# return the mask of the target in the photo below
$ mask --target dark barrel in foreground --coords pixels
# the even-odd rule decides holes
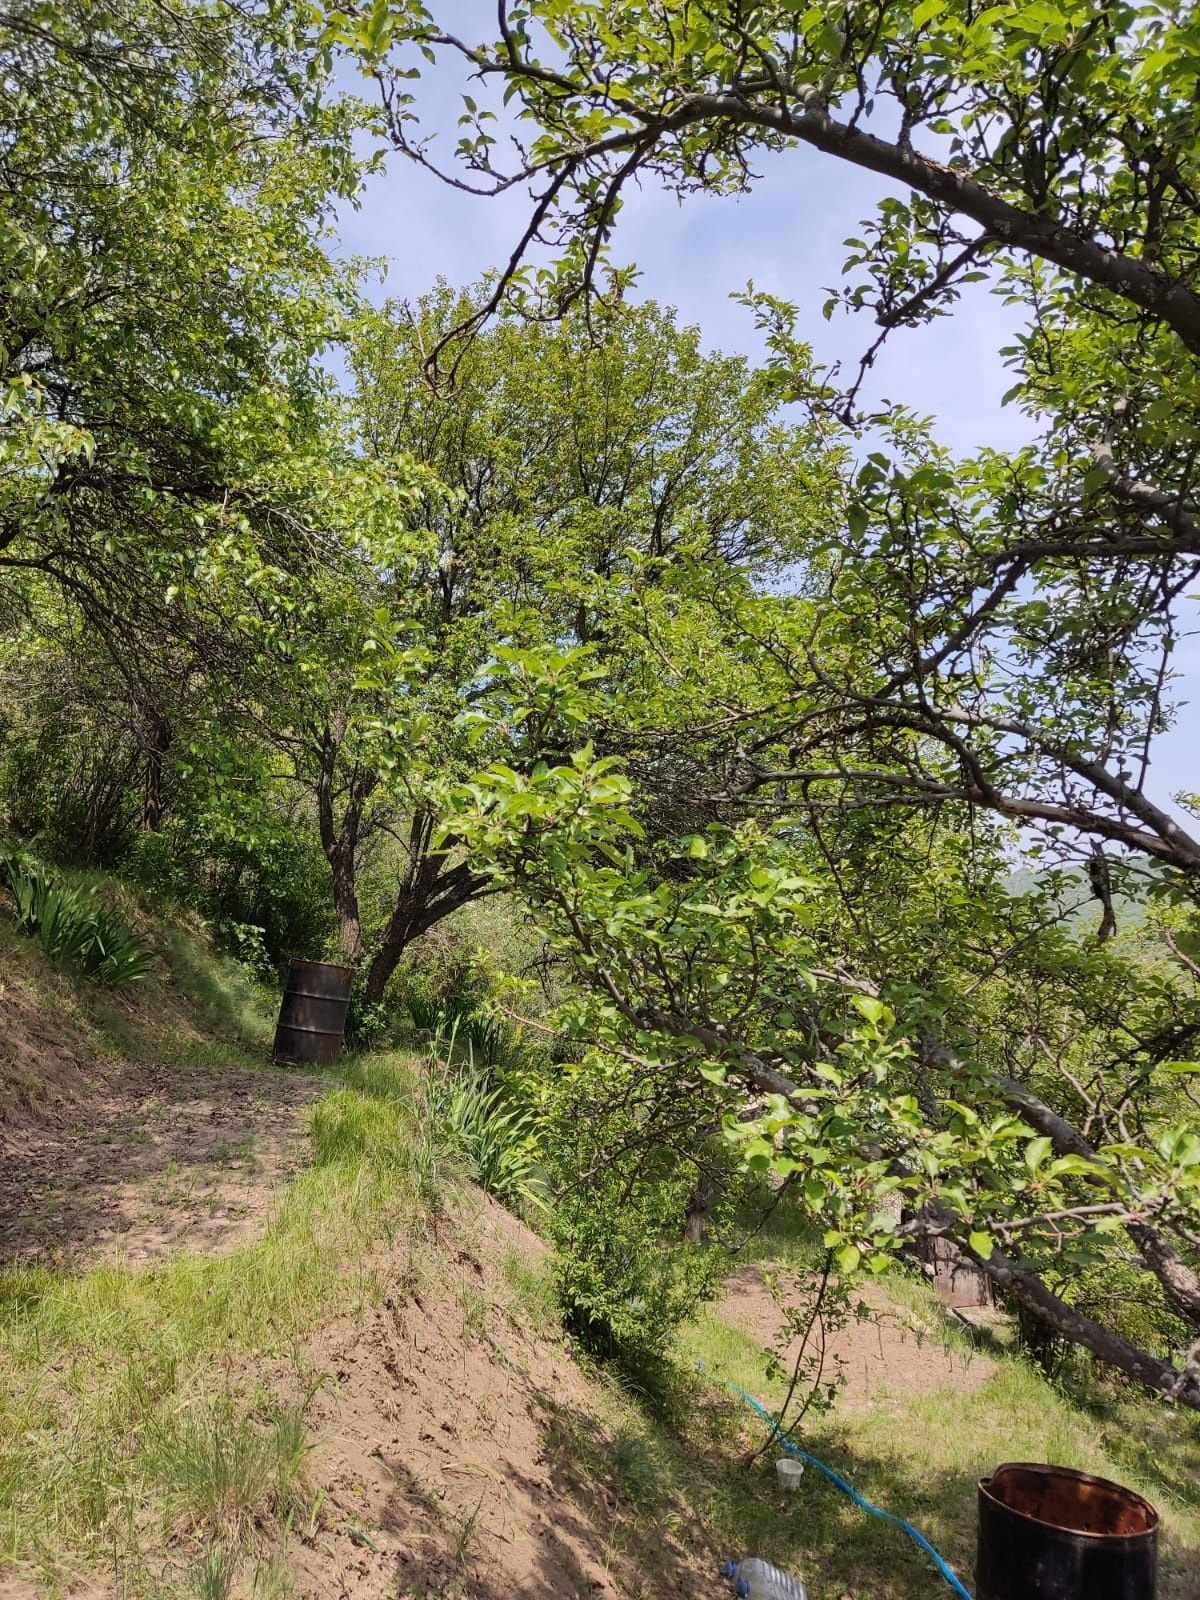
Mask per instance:
[[[301,1064],[327,1065],[336,1060],[340,1050],[349,1002],[354,969],[347,966],[293,959],[290,964],[275,1035],[273,1054],[275,1058]]]
[[[1153,1600],[1156,1585],[1158,1512],[1147,1500],[1115,1483],[1066,1468],[1012,1462],[998,1467],[978,1485],[977,1600]]]

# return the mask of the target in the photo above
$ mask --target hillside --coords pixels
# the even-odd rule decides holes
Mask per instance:
[[[762,1272],[796,1256],[786,1228],[755,1241],[755,1261],[733,1260],[725,1294],[685,1334],[674,1391],[650,1404],[580,1355],[560,1329],[546,1248],[535,1232],[466,1180],[461,1159],[427,1114],[421,1059],[397,1054],[349,1058],[331,1075],[288,1073],[266,1065],[270,997],[209,948],[203,929],[125,903],[159,951],[148,979],[117,996],[74,984],[0,923],[4,969],[0,1216],[0,1585],[6,1595],[134,1600],[433,1597],[718,1595],[718,1561],[753,1547],[802,1572],[814,1600],[913,1600],[940,1592],[925,1559],[810,1473],[795,1499],[776,1488],[770,1452],[747,1473],[739,1459],[763,1437],[753,1414],[723,1387],[731,1379],[770,1401],[782,1392],[766,1361],[781,1319]],[[1002,1458],[1054,1459],[1116,1475],[1149,1493],[1167,1517],[1162,1600],[1200,1597],[1200,1432],[1126,1394],[1082,1410],[1003,1348],[1003,1337],[952,1327],[919,1281],[870,1288],[870,1316],[832,1339],[848,1380],[834,1411],[809,1422],[804,1442],[877,1500],[917,1521],[970,1582],[975,1477]]]
[[[1200,537],[1200,12],[1188,5],[645,4],[643,0],[248,0],[11,0],[0,13],[4,278],[0,394],[0,1600],[449,1600],[720,1595],[722,1563],[752,1550],[802,1573],[813,1600],[971,1599],[911,1517],[970,1579],[980,1478],[1013,1457],[1092,1469],[1144,1491],[1163,1511],[1160,1600],[1200,1600],[1200,837],[1180,717],[1194,701]],[[342,969],[329,1027],[303,984],[295,1031],[347,1044],[334,1070],[286,1071],[270,1061],[282,977],[294,961]],[[990,1315],[965,1321],[933,1297],[925,1264],[960,1267]],[[808,1446],[806,1472],[779,1480],[773,1450],[788,1427]]]

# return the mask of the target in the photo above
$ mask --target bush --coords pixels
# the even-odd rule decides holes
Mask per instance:
[[[749,1183],[716,1133],[721,1109],[716,1097],[708,1107],[699,1096],[685,1108],[659,1096],[660,1085],[637,1064],[591,1052],[581,1064],[542,1072],[539,1099],[544,1157],[559,1196],[551,1220],[556,1284],[566,1329],[590,1355],[612,1364],[625,1381],[655,1407],[664,1408],[678,1390],[675,1348],[677,1331],[717,1290],[729,1266],[728,1238],[740,1235],[737,1220]],[[700,1243],[685,1243],[685,1224],[700,1172],[711,1186],[708,1239]]]
[[[271,817],[255,844],[219,837],[199,818],[177,817],[160,831],[139,836],[122,869],[139,884],[194,908],[211,923],[216,941],[266,982],[280,975],[290,956],[319,960],[328,955],[335,928],[326,859],[304,822],[281,815]]]
[[[49,660],[34,640],[27,640],[34,682],[19,706],[8,700],[0,748],[0,811],[17,837],[39,836],[50,859],[75,866],[114,866],[130,848],[141,818],[144,761],[141,749],[102,686],[78,678],[78,659],[58,657]]]
[[[467,945],[447,926],[428,934],[416,943],[394,975],[391,992],[394,1008],[408,1015],[413,1031],[427,1041],[458,1027],[460,1042],[466,1043],[468,1026],[479,1044],[484,1009],[492,990],[493,975],[479,953]],[[467,1024],[470,1018],[480,1018],[478,1023]]]
[[[11,851],[0,856],[0,875],[13,898],[16,924],[20,931],[36,939],[51,959],[105,985],[116,987],[138,980],[148,972],[154,955],[149,946],[113,913],[98,904],[93,891],[67,885],[30,857]]]
[[[672,1173],[656,1180],[646,1175],[631,1184],[623,1171],[599,1176],[566,1196],[555,1217],[556,1281],[566,1329],[592,1355],[613,1364],[636,1388],[649,1395],[662,1390],[677,1331],[713,1293],[729,1265],[725,1253],[708,1246],[685,1246],[680,1242],[687,1192]]]
[[[212,931],[216,944],[237,960],[255,978],[262,983],[272,985],[278,977],[278,967],[266,947],[263,929],[255,925],[230,921],[223,921],[215,924]]]
[[[378,1048],[386,1042],[390,1031],[392,1007],[385,1003],[365,1004],[366,971],[361,967],[354,975],[343,1035],[344,1047],[353,1050],[366,1050]]]

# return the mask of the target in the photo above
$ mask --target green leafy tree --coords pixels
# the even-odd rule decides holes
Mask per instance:
[[[342,952],[365,965],[365,1001],[377,1004],[404,950],[415,938],[491,886],[485,867],[441,821],[447,787],[498,758],[521,770],[570,750],[596,718],[612,743],[626,738],[619,699],[587,699],[586,684],[610,671],[636,696],[638,682],[659,668],[639,653],[648,634],[629,625],[629,614],[679,606],[689,585],[711,588],[750,563],[780,570],[834,484],[832,465],[810,430],[780,418],[777,387],[736,359],[703,352],[698,335],[655,306],[613,308],[601,318],[541,326],[503,317],[466,351],[449,392],[429,387],[423,369],[425,352],[480,299],[441,287],[411,309],[394,305],[362,316],[351,347],[364,474],[394,479],[406,503],[397,520],[364,540],[343,609],[329,590],[300,601],[285,631],[295,699],[275,710],[271,735],[315,800],[323,847],[331,866]],[[515,662],[522,650],[537,664],[530,677],[511,676],[516,694],[536,686],[537,702],[472,713],[496,664]],[[359,895],[364,872],[375,864],[379,915],[365,919]],[[647,751],[666,798],[670,765]]]
[[[434,5],[381,3],[366,22],[330,9],[331,32],[379,72],[394,144],[433,166],[416,75],[426,59],[456,61],[472,76],[450,180],[485,194],[531,186],[530,218],[491,294],[433,354],[449,366],[488,313],[511,301],[550,315],[606,295],[602,272],[627,185],[649,177],[678,194],[745,190],[761,152],[823,155],[873,170],[891,190],[846,247],[847,284],[822,310],[873,313],[879,330],[847,388],[816,381],[790,304],[751,292],[777,383],[853,461],[830,505],[837,519],[802,551],[792,583],[692,590],[685,618],[652,610],[641,623],[668,670],[636,712],[672,749],[718,832],[646,834],[639,767],[607,767],[608,749],[522,773],[498,768],[473,790],[464,826],[558,930],[597,1006],[598,1043],[644,1054],[650,1072],[695,1083],[704,1068],[745,1095],[776,1095],[745,1150],[748,1161],[796,1172],[844,1267],[857,1267],[897,1234],[867,1215],[880,1194],[898,1190],[911,1202],[910,1232],[948,1231],[1002,1285],[1066,1336],[1169,1395],[1196,1403],[1196,1349],[1176,1368],[1080,1310],[1068,1280],[1071,1268],[1145,1272],[1192,1339],[1198,1327],[1193,1136],[1186,1090],[1194,998],[1187,951],[1110,953],[1123,874],[1141,874],[1164,899],[1195,896],[1200,843],[1151,786],[1153,740],[1171,718],[1172,660],[1200,564],[1195,499],[1200,302],[1194,290],[1197,26],[1191,10],[1134,5],[745,7],[705,0],[668,8],[534,0],[499,7],[496,37],[460,36]],[[860,382],[882,340],[952,312],[965,282],[981,278],[1023,312],[1011,394],[1042,426],[1030,449],[954,462],[904,408],[863,413]],[[1004,895],[999,841],[985,817],[1018,825],[1054,854],[1082,858],[1102,911],[1103,952],[1054,934],[1063,911]],[[1079,1054],[1046,1060],[1020,1021],[991,1010],[1010,961],[1060,1030],[1069,1016]],[[1113,1048],[1104,987],[1128,995],[1137,1035]],[[878,904],[891,908],[878,952],[846,929],[879,925]],[[558,262],[544,271],[529,254],[549,242]]]
[[[16,657],[32,635],[42,659],[57,651],[103,702],[137,768],[130,785],[142,789],[141,824],[157,827],[168,801],[169,757],[192,719],[232,691],[243,670],[238,640],[199,578],[225,541],[252,537],[277,565],[294,570],[319,560],[320,529],[304,523],[296,489],[329,405],[319,359],[351,296],[351,278],[327,256],[323,242],[333,203],[353,192],[358,169],[350,149],[355,108],[323,95],[327,66],[300,11],[284,6],[249,10],[191,3],[176,10],[134,0],[60,10],[16,0],[0,22],[0,167],[4,173],[0,215],[0,608]]]
[[[471,77],[450,181],[486,194],[530,184],[533,208],[488,304],[516,295],[552,311],[593,295],[628,185],[647,178],[680,195],[745,191],[764,151],[847,162],[880,175],[884,198],[846,249],[847,284],[823,309],[873,313],[879,330],[847,390],[817,393],[796,358],[792,308],[760,298],[783,382],[856,429],[861,379],[883,339],[952,312],[964,284],[980,277],[1027,315],[1013,350],[1014,398],[1046,425],[1035,449],[954,464],[899,412],[884,419],[886,446],[861,463],[836,541],[845,552],[827,630],[854,631],[862,670],[831,673],[820,740],[849,746],[827,782],[845,794],[969,801],[1038,831],[1151,853],[1196,884],[1200,843],[1147,783],[1152,739],[1169,719],[1172,656],[1198,567],[1195,481],[1200,297],[1196,292],[1196,87],[1200,39],[1192,8],[1089,3],[982,8],[952,0],[917,5],[753,6],[698,0],[666,8],[545,0],[500,6],[495,37],[461,36],[439,6],[404,0],[355,23],[331,7],[330,33],[369,60],[385,84],[384,109],[396,148],[427,166],[435,163],[417,78],[429,60],[456,63]],[[795,744],[805,778],[822,771],[806,716]],[[555,268],[532,270],[529,250],[548,241],[558,254]]]
[[[643,1096],[672,1109],[673,1140],[701,1144],[715,1117],[750,1170],[786,1180],[813,1216],[843,1272],[882,1268],[896,1249],[923,1237],[950,1237],[996,1284],[1062,1337],[1174,1400],[1200,1406],[1193,1343],[1200,1326],[1200,1280],[1194,1262],[1200,1154],[1187,1084],[1200,1020],[1194,981],[1162,944],[1159,955],[1085,942],[1064,927],[1075,907],[1044,892],[1015,899],[1005,891],[1003,853],[939,813],[918,852],[912,824],[901,839],[863,827],[860,813],[837,813],[820,837],[796,823],[721,825],[673,841],[649,838],[637,815],[638,792],[615,760],[581,750],[568,766],[491,770],[467,786],[455,824],[506,887],[522,893],[573,964],[580,990],[563,1023],[596,1057],[639,1063]],[[1080,1305],[1075,1281],[1132,1270],[1155,1286],[1160,1329],[1148,1348],[1121,1330],[1119,1308]],[[1081,1128],[1050,1106],[1067,1092],[1078,1100]],[[691,1106],[690,1133],[680,1132],[678,1106]],[[648,1119],[647,1144],[664,1120]]]

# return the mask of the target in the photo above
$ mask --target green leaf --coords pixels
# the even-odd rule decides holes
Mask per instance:
[[[1026,1166],[1030,1173],[1036,1175],[1050,1154],[1053,1147],[1052,1140],[1047,1136],[1041,1135],[1030,1140],[1026,1146],[1024,1156]]]
[[[868,527],[870,519],[868,509],[859,502],[853,502],[848,506],[846,515],[848,528],[852,536],[860,539]]]
[[[948,0],[920,0],[919,4],[914,8],[911,14],[911,19],[914,30],[919,30],[927,23],[943,13],[947,8]]]
[[[887,1006],[880,1000],[874,997],[855,993],[852,997],[852,1004],[867,1021],[873,1025],[888,1023],[892,1020],[892,1014]]]

